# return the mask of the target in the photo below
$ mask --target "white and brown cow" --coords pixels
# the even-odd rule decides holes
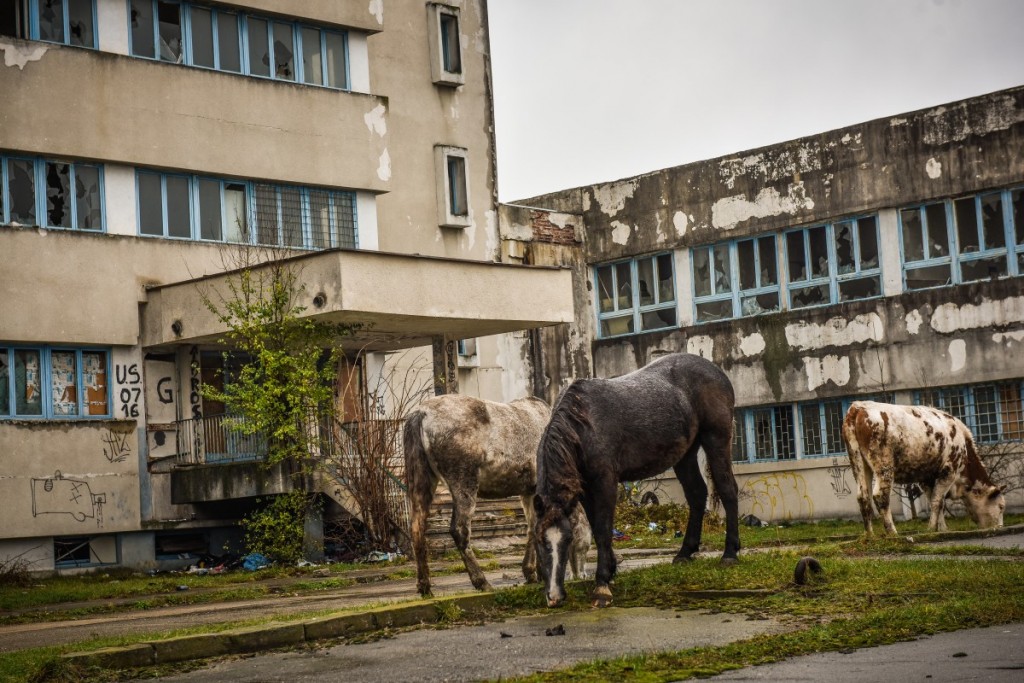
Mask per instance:
[[[971,432],[961,421],[946,413],[930,407],[897,405],[867,401],[856,401],[849,407],[842,428],[842,437],[846,445],[851,467],[859,487],[858,498],[867,536],[872,536],[872,499],[889,534],[897,535],[889,507],[890,494],[893,484],[919,483],[930,496],[930,530],[946,530],[942,501],[947,494],[961,498],[970,517],[982,528],[1002,526],[1005,501],[1001,488],[994,485],[977,454]]]

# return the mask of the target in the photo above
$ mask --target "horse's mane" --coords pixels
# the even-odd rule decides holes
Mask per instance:
[[[537,493],[547,504],[565,509],[576,502],[582,492],[581,455],[581,436],[590,426],[589,413],[581,395],[582,391],[580,383],[573,383],[562,394],[543,433],[538,449],[537,462]]]

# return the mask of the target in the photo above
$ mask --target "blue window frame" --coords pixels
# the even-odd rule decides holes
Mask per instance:
[[[842,456],[846,453],[841,434],[842,422],[851,403],[856,400],[876,400],[890,403],[893,397],[887,394],[851,397],[737,409],[735,416],[733,462],[754,462]]]
[[[12,0],[5,3],[3,10],[3,23],[15,37],[31,40],[39,40],[66,45],[93,49],[97,49],[96,18],[96,0]]]
[[[786,257],[788,281],[787,294],[789,310],[813,306],[833,304],[850,300],[876,297],[882,295],[878,237],[878,222],[876,216],[870,215],[785,232]]]
[[[1024,187],[992,191],[900,209],[901,241],[905,288],[909,290],[950,285],[1024,274]]]
[[[0,418],[78,419],[110,417],[109,351],[104,349],[41,346],[35,347],[0,344]]]
[[[129,0],[131,52],[133,56],[252,76],[345,90],[349,90],[348,35],[346,31],[322,28],[294,21],[264,17],[208,6],[170,0]]]
[[[694,248],[691,252],[694,294],[694,320],[699,323],[759,314],[780,310],[775,234]]]
[[[353,192],[306,187],[288,186],[141,170],[137,171],[137,209],[139,234],[145,236],[236,243],[247,243],[308,249],[357,248],[358,242],[355,196]]]
[[[103,231],[104,215],[102,184],[103,174],[101,165],[37,158],[16,157],[0,154],[0,223],[7,225],[33,226],[91,231]]]
[[[595,268],[599,331],[600,337],[608,337],[677,327],[676,301],[673,259],[670,252],[601,265]]]
[[[1024,381],[1018,379],[1007,382],[967,385],[919,390],[914,393],[914,404],[933,406],[951,414],[965,423],[972,432],[979,445],[1011,441],[1024,441]]]

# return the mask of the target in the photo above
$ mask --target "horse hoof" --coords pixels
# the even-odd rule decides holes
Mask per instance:
[[[474,584],[475,588],[480,591],[489,592],[493,591],[492,586],[486,581],[479,584]]]
[[[606,586],[599,586],[594,589],[591,595],[593,607],[602,608],[609,606],[612,602],[612,594],[610,588]]]
[[[693,561],[692,556],[686,555],[676,555],[671,563],[676,564],[684,564]]]
[[[738,564],[738,559],[734,557],[723,557],[720,561],[720,566],[732,566]]]

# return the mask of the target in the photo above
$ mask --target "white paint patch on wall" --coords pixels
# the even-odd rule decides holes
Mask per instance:
[[[928,159],[925,169],[928,177],[934,180],[940,178],[942,174],[942,164],[933,157]]]
[[[485,213],[486,247],[488,255],[495,260],[500,260],[500,238],[497,224],[498,220],[497,213],[494,209],[488,209]]]
[[[993,334],[992,340],[997,343],[1004,343],[1008,345],[1015,343],[1020,343],[1024,342],[1024,330],[1017,330],[1019,331],[1007,332],[1001,332]]]
[[[969,303],[961,305],[954,303],[947,303],[936,308],[931,317],[930,325],[937,332],[946,334],[962,330],[999,326],[1024,321],[1024,296],[1008,298],[993,302],[985,302],[979,305]]]
[[[966,342],[961,339],[957,339],[950,342],[948,349],[948,353],[950,358],[952,372],[958,372],[964,368],[966,363]]]
[[[743,357],[748,357],[755,356],[763,352],[766,347],[766,343],[762,334],[756,332],[750,335],[743,336],[742,333],[738,334],[738,347]]]
[[[0,39],[0,49],[4,54],[4,65],[7,67],[16,67],[22,70],[29,62],[38,61],[43,57],[48,50],[48,47],[42,44],[36,43],[29,45],[16,44],[8,41]]]
[[[378,177],[383,181],[387,181],[390,180],[391,174],[391,162],[388,150],[385,148],[380,157],[377,172]]]
[[[736,179],[743,176],[750,176],[754,181],[771,183],[803,172],[820,170],[822,166],[822,148],[818,142],[803,143],[796,148],[785,148],[778,151],[725,159],[719,162],[719,176],[724,184],[730,189],[734,187]]]
[[[593,192],[602,212],[611,217],[619,213],[624,207],[627,199],[632,198],[639,182],[638,178],[609,184],[595,186]]]
[[[906,328],[909,334],[914,335],[918,334],[920,327],[923,322],[922,314],[916,309],[910,312],[905,318]]]
[[[683,211],[676,211],[673,216],[673,224],[678,237],[684,237],[688,228],[688,217]]]
[[[665,242],[668,237],[662,229],[662,222],[661,215],[657,213],[656,218],[656,225],[655,229],[656,239],[656,243],[661,244]]]
[[[611,225],[613,226],[612,235],[612,241],[617,244],[622,245],[626,245],[630,236],[632,231],[629,225],[627,225],[618,221],[613,221]]]
[[[383,24],[384,0],[370,0],[368,8],[368,12],[377,20],[378,24]]]
[[[794,214],[800,211],[813,209],[815,203],[807,194],[802,181],[789,185],[787,196],[783,196],[774,188],[766,188],[760,191],[752,202],[743,195],[738,195],[718,200],[712,207],[712,226],[718,229],[730,230],[740,223],[752,218],[761,218],[783,214]]]
[[[808,382],[808,390],[813,391],[830,381],[839,386],[846,386],[850,380],[850,360],[848,356],[827,355],[821,358],[811,357],[803,358],[805,371]]]
[[[387,133],[386,110],[384,104],[379,104],[364,115],[364,121],[371,133],[375,133],[382,138]]]
[[[697,335],[687,339],[686,351],[689,353],[697,355],[709,360],[713,360],[714,339],[706,335]]]
[[[846,346],[867,341],[881,342],[884,338],[884,328],[880,316],[876,313],[858,315],[851,320],[840,317],[831,318],[823,324],[808,323],[804,322],[786,326],[785,332],[788,343],[799,350],[812,350],[835,346]]]

